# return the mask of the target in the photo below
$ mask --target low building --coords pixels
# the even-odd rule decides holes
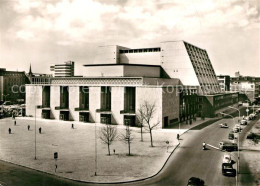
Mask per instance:
[[[10,101],[14,103],[24,103],[25,101],[25,84],[29,84],[29,80],[25,73],[26,72],[12,71],[8,71],[4,68],[1,68],[0,71],[0,101],[2,102],[6,101]]]

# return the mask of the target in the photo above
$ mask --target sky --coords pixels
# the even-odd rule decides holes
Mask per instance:
[[[51,64],[60,63],[71,60],[76,62],[76,75],[84,75],[84,69],[82,65],[93,63],[99,45],[120,45],[132,48],[153,46],[158,47],[162,41],[184,40],[199,47],[207,50],[216,74],[233,75],[238,70],[242,75],[255,76],[260,76],[260,0],[254,0],[0,0],[0,68],[11,70],[28,71],[31,63],[33,72],[38,73],[50,73],[49,68]]]

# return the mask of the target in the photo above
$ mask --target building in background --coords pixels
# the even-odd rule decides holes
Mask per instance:
[[[260,94],[260,77],[244,76],[243,76],[236,72],[236,77],[231,77],[230,82],[230,90],[233,91],[238,91],[240,96],[239,95],[239,100],[242,101],[249,100],[247,101],[253,102],[257,100],[259,100]]]
[[[2,102],[6,101],[10,101],[14,103],[24,103],[25,101],[25,84],[31,83],[30,82],[25,72],[13,71],[8,71],[4,68],[1,68],[0,71],[0,101]]]
[[[217,78],[220,86],[221,92],[225,92],[230,91],[230,76],[226,75],[218,75]]]
[[[184,41],[173,41],[171,42],[162,42],[159,47],[133,49],[116,45],[104,46],[99,47],[98,52],[93,64],[84,65],[85,69],[84,77],[66,77],[56,76],[44,81],[32,84],[26,86],[26,92],[34,92],[34,94],[26,94],[26,101],[27,115],[33,115],[37,106],[36,116],[45,118],[91,122],[96,122],[118,124],[124,124],[128,123],[132,126],[138,126],[137,114],[139,109],[145,101],[156,105],[156,112],[152,122],[159,122],[162,129],[179,123],[185,121],[190,123],[198,116],[214,116],[227,106],[238,103],[237,93],[222,93],[213,67],[206,51]]]
[[[50,70],[53,72],[53,76],[56,77],[73,77],[74,75],[74,62],[72,61],[66,61],[68,62],[64,62],[64,64],[55,64],[50,66]]]

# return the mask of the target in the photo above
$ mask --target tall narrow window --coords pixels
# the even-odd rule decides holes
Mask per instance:
[[[89,89],[90,88],[84,86],[80,87],[80,94],[79,105],[80,109],[89,109]]]
[[[50,107],[50,86],[43,86],[42,89],[42,106],[43,108]]]
[[[103,110],[110,111],[111,109],[111,92],[110,87],[101,87],[101,109]]]
[[[127,112],[131,113],[135,113],[135,87],[125,87],[124,103],[124,110]]]
[[[68,86],[61,86],[60,89],[60,107],[63,108],[68,108],[69,106],[69,97]]]

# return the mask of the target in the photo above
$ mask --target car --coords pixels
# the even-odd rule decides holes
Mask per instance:
[[[219,146],[221,150],[230,151],[237,151],[238,150],[238,146],[237,143],[235,143],[228,141],[224,141],[224,140],[220,142],[219,145]]]
[[[246,138],[249,139],[260,139],[260,134],[250,132],[252,133],[248,134]]]
[[[236,132],[241,132],[242,130],[242,126],[241,128],[240,124],[236,124],[233,129],[233,132],[238,133]]]
[[[228,136],[228,139],[233,140],[235,139],[235,135],[234,135],[233,131],[231,131]]]
[[[247,125],[247,120],[243,119],[240,121],[240,125]]]
[[[255,113],[254,115],[253,113],[249,115],[249,119],[252,120],[255,118]]]
[[[225,123],[219,124],[220,126],[220,128],[228,128],[228,125]]]
[[[235,176],[236,175],[236,171],[233,167],[231,163],[222,163],[222,174],[226,176]]]
[[[224,154],[222,163],[232,163],[231,155],[227,154]]]
[[[204,186],[204,180],[201,179],[196,177],[191,177],[188,181],[188,182],[187,186]]]

